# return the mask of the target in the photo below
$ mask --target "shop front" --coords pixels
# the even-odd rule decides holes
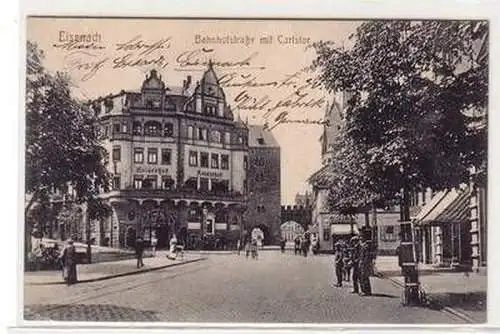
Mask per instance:
[[[418,251],[418,259],[422,262],[431,263],[438,266],[451,267],[469,267],[472,265],[471,230],[469,206],[471,192],[467,186],[462,188],[447,190],[439,192],[433,197],[429,203],[425,205],[419,214],[414,220],[416,227],[416,237],[419,244]]]

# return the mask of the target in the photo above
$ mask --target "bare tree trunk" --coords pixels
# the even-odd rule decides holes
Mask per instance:
[[[88,264],[91,264],[92,263],[91,244],[91,227],[90,216],[88,210],[88,206],[87,209],[85,213],[86,227],[87,250],[87,258]]]
[[[41,189],[37,189],[33,194],[25,208],[24,213],[24,238],[25,236],[24,245],[24,255],[25,271],[29,261],[29,253],[31,252],[32,248],[31,236],[32,228],[31,224],[28,221],[28,214],[31,208],[36,201],[38,197],[38,195]]]

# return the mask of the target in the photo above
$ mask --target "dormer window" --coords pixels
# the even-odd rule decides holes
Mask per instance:
[[[216,115],[217,111],[217,107],[213,105],[206,105],[205,108],[205,114],[212,115]]]
[[[265,143],[264,138],[260,137],[261,138],[257,138],[257,141],[259,145],[264,145]]]
[[[111,111],[113,108],[113,100],[109,99],[108,99],[104,101],[105,112],[107,113],[111,112]]]

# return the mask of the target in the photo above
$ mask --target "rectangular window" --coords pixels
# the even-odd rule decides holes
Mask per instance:
[[[207,178],[200,178],[200,190],[204,191],[208,191],[208,189],[209,179]]]
[[[329,241],[330,239],[330,230],[326,229],[324,229],[323,234],[323,240],[325,241]]]
[[[189,166],[197,166],[198,164],[198,152],[194,151],[189,151]]]
[[[217,130],[213,130],[215,131],[212,131],[211,136],[211,141],[215,142],[216,143],[221,143],[221,132]]]
[[[394,226],[386,226],[384,230],[382,231],[384,232],[382,237],[381,239],[385,241],[396,241],[397,239],[396,231]]]
[[[115,123],[114,125],[113,123],[113,133],[120,133],[121,127],[119,123]]]
[[[244,156],[244,166],[243,166],[245,171],[247,170],[248,164],[248,157],[246,156]]]
[[[157,164],[158,162],[158,149],[156,148],[149,148],[148,151],[148,163],[151,164]]]
[[[164,136],[168,137],[172,137],[173,135],[173,124],[171,123],[166,123],[164,127]]]
[[[230,169],[229,168],[229,156],[227,155],[222,154],[221,157],[221,169],[226,170]]]
[[[165,165],[170,165],[171,163],[171,149],[162,149],[161,163]]]
[[[118,146],[114,147],[113,146],[112,156],[112,160],[115,161],[120,161],[121,159],[121,148]]]
[[[121,180],[120,176],[114,176],[113,179],[113,183],[112,185],[113,189],[120,189],[121,185]]]
[[[127,123],[123,123],[122,126],[122,131],[123,133],[127,133],[128,131],[128,127]]]
[[[190,222],[198,222],[201,220],[202,212],[201,208],[190,208],[188,211],[188,215],[187,220]]]
[[[193,128],[192,126],[188,126],[187,131],[187,135],[189,139],[192,139],[193,137]]]
[[[199,128],[198,129],[198,140],[202,140],[203,141],[207,140],[207,129]]]
[[[143,184],[143,188],[152,189],[156,189],[157,187],[157,175],[148,175],[146,179],[144,180]]]
[[[143,163],[144,161],[144,149],[142,148],[135,148],[134,151],[134,163]]]
[[[209,154],[205,152],[201,152],[200,155],[200,167],[207,168],[209,167]]]
[[[212,219],[207,219],[206,222],[206,233],[209,234],[213,234],[214,232],[214,223]]]
[[[224,143],[226,144],[230,144],[230,134],[229,132],[225,132],[224,139]]]
[[[134,179],[134,189],[140,189],[142,188],[143,178],[143,177],[139,175],[135,175],[133,181]]]
[[[219,155],[217,154],[212,153],[211,158],[211,168],[219,168]]]
[[[169,176],[162,176],[162,188],[166,190],[170,190],[174,188],[174,180]]]

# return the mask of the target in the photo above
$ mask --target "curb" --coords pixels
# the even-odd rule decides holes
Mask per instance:
[[[95,282],[110,279],[121,277],[134,275],[158,270],[181,265],[191,263],[202,261],[208,258],[201,257],[196,259],[188,260],[181,262],[174,263],[145,269],[143,270],[139,270],[122,273],[99,277],[90,279],[78,280],[75,284]],[[67,284],[63,281],[58,281],[56,282],[38,282],[26,283],[26,285],[59,285],[59,284],[63,285]]]
[[[431,297],[427,296],[426,295],[426,299],[432,304],[439,307],[442,312],[448,313],[465,321],[469,323],[477,323],[477,321],[465,314],[457,310],[447,306],[442,305],[439,301]],[[376,277],[389,280],[392,284],[402,288],[404,288],[404,284],[388,276],[387,276],[380,272],[376,272],[375,275]]]

